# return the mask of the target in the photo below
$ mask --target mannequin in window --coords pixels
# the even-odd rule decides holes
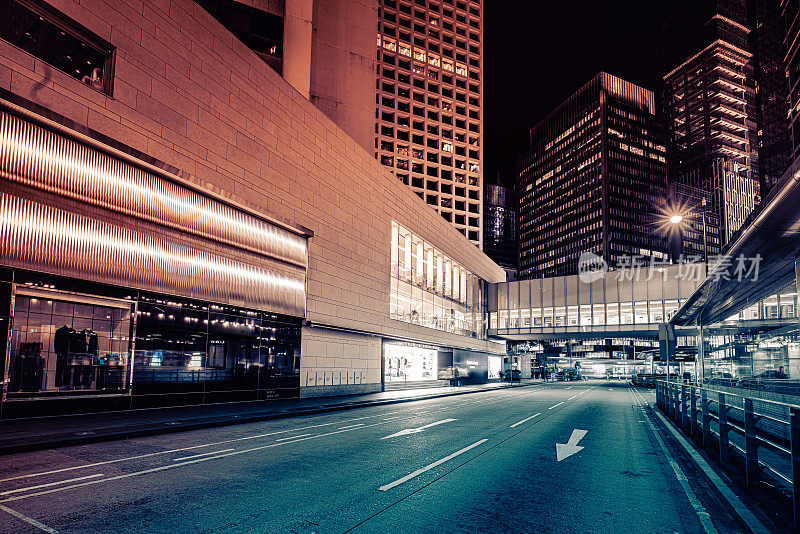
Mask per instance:
[[[90,388],[94,380],[95,368],[93,364],[96,362],[98,347],[98,340],[97,333],[92,330],[87,328],[79,332],[75,332],[77,338],[82,349],[80,356],[81,364],[79,368],[76,368],[73,377],[73,382],[76,386],[79,385],[85,388]]]
[[[69,385],[70,369],[68,366],[68,355],[70,350],[71,333],[74,332],[69,326],[65,325],[56,330],[54,338],[54,351],[56,354],[56,363],[55,386],[60,387],[65,385]]]

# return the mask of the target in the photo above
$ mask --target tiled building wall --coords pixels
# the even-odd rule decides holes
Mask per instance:
[[[301,350],[303,365],[300,380],[302,396],[315,396],[326,395],[345,390],[349,393],[366,393],[380,391],[382,350],[380,337],[320,329],[303,328]]]
[[[323,325],[465,349],[495,352],[501,347],[496,344],[389,320],[390,228],[392,219],[417,233],[472,272],[492,283],[505,279],[504,272],[407,188],[270,68],[191,0],[53,0],[51,5],[117,47],[113,97],[106,96],[5,42],[0,40],[0,87],[180,170],[186,178],[208,190],[276,218],[307,227],[316,232],[310,243],[307,317],[312,325]],[[353,357],[352,335],[316,327],[304,329],[309,354],[302,362],[302,372],[364,372],[371,384],[379,383],[380,351]],[[342,356],[311,342],[314,335],[323,345],[342,344]],[[361,344],[371,340],[366,334]]]

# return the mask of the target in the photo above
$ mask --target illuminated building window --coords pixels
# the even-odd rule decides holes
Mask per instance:
[[[114,47],[107,42],[45,3],[34,0],[8,0],[0,3],[0,16],[4,22],[0,27],[0,37],[45,62],[55,67],[91,87],[110,95],[113,89],[113,71]]]

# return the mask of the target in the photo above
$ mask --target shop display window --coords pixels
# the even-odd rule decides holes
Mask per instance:
[[[129,379],[128,373],[132,302],[118,302],[38,291],[26,292],[19,290],[14,299],[14,318],[11,338],[9,374],[9,393],[119,392],[127,390]]]

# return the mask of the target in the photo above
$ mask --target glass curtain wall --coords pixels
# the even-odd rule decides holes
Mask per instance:
[[[679,265],[670,265],[653,269],[644,267],[637,271],[612,271],[595,281],[584,281],[577,275],[492,284],[488,291],[489,329],[501,333],[518,333],[535,332],[539,329],[563,329],[567,332],[588,327],[598,330],[623,331],[641,325],[651,328],[660,323],[668,322],[703,279],[699,268],[691,271]],[[777,304],[773,304],[770,310],[777,310]]]
[[[474,337],[484,338],[482,312],[484,281],[470,272],[446,255],[408,230],[393,222],[391,241],[391,271],[390,318],[443,331]]]
[[[800,394],[800,347],[800,338],[797,325],[797,292],[793,283],[781,291],[747,307],[721,323],[704,327],[702,339],[704,354],[702,371],[706,382],[713,384],[779,391]]]

